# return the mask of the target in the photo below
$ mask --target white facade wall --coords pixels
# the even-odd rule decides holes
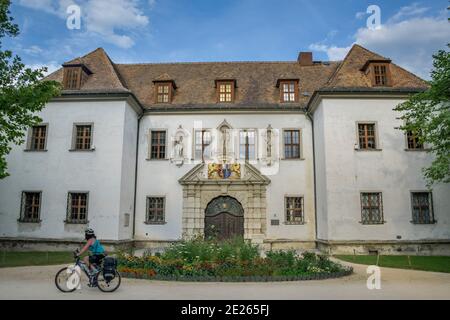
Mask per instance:
[[[125,109],[125,113],[123,131],[122,170],[121,168],[120,195],[119,224],[118,227],[119,231],[118,239],[120,240],[133,239],[133,224],[134,204],[135,186],[136,164],[137,141],[138,129],[138,119],[139,115],[128,105]]]
[[[275,132],[277,160],[269,171],[258,161],[250,162],[272,181],[267,187],[266,230],[265,240],[315,241],[313,142],[311,121],[302,113],[223,113],[147,114],[142,117],[138,133],[138,115],[126,101],[66,101],[49,103],[40,115],[48,127],[46,152],[25,152],[26,145],[15,146],[8,157],[10,177],[0,181],[0,238],[82,239],[86,225],[65,224],[68,191],[89,191],[88,226],[94,228],[102,240],[132,240],[136,160],[136,139],[139,143],[136,206],[136,240],[167,241],[181,239],[182,233],[183,189],[178,181],[199,162],[190,161],[193,153],[192,139],[188,139],[185,150],[189,157],[181,167],[170,161],[172,150],[172,138],[180,127],[192,138],[194,128],[217,129],[225,120],[234,129],[266,129],[270,123]],[[450,236],[450,184],[433,186],[433,202],[436,225],[415,225],[410,222],[412,218],[410,192],[427,189],[420,169],[431,163],[428,153],[406,151],[406,140],[402,131],[396,129],[401,123],[393,109],[402,100],[388,99],[338,99],[324,98],[314,112],[314,139],[315,143],[318,239],[338,241],[403,240],[448,240]],[[361,225],[360,191],[382,191],[385,225]],[[42,191],[41,212],[41,223],[19,223],[22,191]],[[70,152],[74,123],[94,123],[93,142],[95,152]],[[376,122],[379,151],[356,151],[357,137],[357,122]],[[301,129],[302,160],[283,160],[282,129]],[[284,196],[303,196],[306,221],[304,225],[285,225]],[[146,196],[162,196],[166,197],[165,224],[159,225],[145,224]],[[168,150],[166,160],[149,160],[149,130],[166,130]],[[257,154],[261,155],[265,147],[263,137],[257,136]],[[278,219],[281,225],[271,226],[271,219]],[[238,144],[235,135],[233,146],[237,154]]]
[[[396,129],[402,124],[393,108],[403,100],[389,99],[338,99],[324,98],[314,113],[316,155],[318,218],[318,238],[324,240],[412,240],[435,239],[449,240],[450,236],[450,185],[436,185],[432,189],[434,213],[437,223],[429,225],[416,225],[411,223],[412,215],[410,191],[427,191],[421,170],[431,162],[431,156],[424,151],[406,151],[406,138],[402,131]],[[382,192],[384,219],[387,223],[380,225],[361,225],[360,192],[375,191]],[[379,151],[356,151],[357,137],[357,123],[358,122],[376,122],[376,127]]]
[[[49,103],[40,115],[44,123],[48,123],[47,144],[47,152],[25,152],[26,145],[14,146],[7,159],[10,176],[0,181],[0,237],[40,238],[47,239],[80,239],[84,237],[84,229],[88,226],[94,228],[99,237],[106,240],[116,240],[130,237],[130,232],[123,230],[118,231],[123,212],[129,211],[134,185],[130,183],[134,178],[134,156],[136,123],[133,123],[133,111],[125,101],[65,101]],[[65,224],[68,191],[89,191],[88,212],[89,225]],[[41,223],[21,223],[17,221],[20,215],[21,193],[25,191],[42,191],[41,206]],[[93,123],[93,145],[96,151],[69,151],[72,141],[73,123]]]
[[[267,188],[267,230],[266,239],[285,239],[305,241],[314,241],[315,235],[313,173],[312,140],[311,123],[304,114],[225,114],[220,114],[146,115],[141,119],[139,138],[139,160],[138,167],[136,215],[136,240],[173,240],[180,239],[182,235],[183,192],[178,180],[194,167],[198,162],[186,164],[178,167],[169,160],[147,160],[149,149],[148,137],[150,130],[167,130],[169,145],[172,137],[181,125],[192,137],[195,127],[201,126],[206,129],[216,129],[225,120],[234,129],[266,129],[269,124],[275,129],[280,130],[276,138],[281,145],[281,132],[282,128],[301,129],[302,135],[302,160],[282,160],[275,164],[273,174],[262,169],[260,163],[251,163],[263,172],[271,181]],[[284,208],[284,197],[289,195],[296,196],[304,196],[306,224],[302,225],[285,225]],[[146,201],[146,196],[166,196],[166,224],[160,225],[148,225],[144,223],[145,219]],[[280,219],[280,226],[271,226],[270,219]],[[188,153],[192,157],[192,145],[188,143]],[[263,144],[259,136],[258,148],[262,148]],[[169,147],[168,153],[170,158],[171,151]]]

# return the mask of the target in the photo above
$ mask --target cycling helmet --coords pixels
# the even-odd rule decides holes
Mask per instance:
[[[91,236],[95,234],[93,229],[91,228],[89,228],[85,230],[85,235],[87,236]]]

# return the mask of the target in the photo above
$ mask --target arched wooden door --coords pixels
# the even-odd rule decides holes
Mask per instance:
[[[205,211],[205,238],[216,238],[220,240],[228,239],[239,236],[244,237],[244,210],[241,204],[234,198],[227,196],[222,196],[212,200],[208,205]]]

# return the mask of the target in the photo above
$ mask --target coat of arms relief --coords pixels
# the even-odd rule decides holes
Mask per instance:
[[[227,164],[223,164],[211,163],[209,164],[208,165],[208,179],[240,179],[241,177],[241,166],[239,163]]]

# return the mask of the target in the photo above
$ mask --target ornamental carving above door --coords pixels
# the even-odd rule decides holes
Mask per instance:
[[[241,204],[234,198],[227,196],[222,196],[214,199],[207,205],[205,212],[205,228],[204,230],[206,238],[216,238],[220,240],[228,239],[239,236],[244,237],[244,210]]]

